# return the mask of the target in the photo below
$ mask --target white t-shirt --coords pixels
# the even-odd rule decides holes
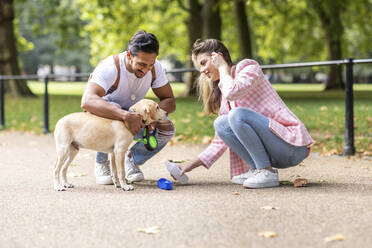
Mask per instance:
[[[150,88],[158,88],[167,84],[168,82],[165,71],[158,60],[156,60],[154,65],[156,78],[151,86],[152,78],[152,73],[150,69],[143,78],[137,78],[134,73],[127,71],[125,64],[126,51],[119,54],[120,74],[120,79],[117,90],[103,97],[105,100],[111,102],[115,102],[125,109],[129,109],[134,104],[145,97],[146,94]],[[100,62],[94,70],[91,78],[88,82],[93,82],[99,85],[107,92],[115,82],[117,78],[117,73],[118,71],[115,64],[113,56],[110,56]],[[135,101],[131,100],[132,92],[135,96]]]

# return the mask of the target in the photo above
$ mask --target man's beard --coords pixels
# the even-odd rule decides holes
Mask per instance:
[[[139,71],[135,71],[135,73],[134,73],[137,78],[143,78],[146,74],[142,72],[139,72]],[[141,74],[141,76],[139,75],[138,74]],[[137,74],[137,73],[139,73]]]

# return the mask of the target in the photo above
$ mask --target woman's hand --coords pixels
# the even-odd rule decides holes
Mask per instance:
[[[181,170],[180,176],[181,176],[187,172],[188,172],[204,164],[202,162],[198,157],[197,159],[195,159],[191,161],[180,164],[178,166]]]
[[[227,68],[228,66],[227,62],[224,59],[221,53],[218,53],[212,52],[211,57],[212,63],[216,68],[220,70],[220,68]]]

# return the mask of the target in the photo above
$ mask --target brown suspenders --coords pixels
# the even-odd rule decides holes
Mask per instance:
[[[116,55],[113,55],[114,60],[116,68],[117,68],[118,74],[115,82],[109,89],[106,93],[105,95],[106,95],[110,94],[116,90],[120,81],[120,71],[119,56],[115,54]],[[151,71],[152,75],[152,78],[151,85],[152,87],[154,80],[155,82],[156,76],[155,67],[152,67]]]
[[[120,67],[119,58],[117,54],[113,55],[114,60],[116,68],[117,68],[118,74],[115,82],[109,89],[106,93],[105,95],[110,94],[117,89],[118,85],[120,81]],[[151,86],[152,86],[154,81],[155,81],[156,77],[155,67],[154,66],[151,70],[152,76]],[[92,73],[91,73],[88,80],[89,81],[92,77],[93,76]]]
[[[108,90],[105,95],[110,94],[117,89],[120,79],[120,68],[119,59],[118,55],[114,54],[116,55],[113,55],[114,60],[116,68],[117,68],[117,73],[118,71],[117,77],[115,82]]]

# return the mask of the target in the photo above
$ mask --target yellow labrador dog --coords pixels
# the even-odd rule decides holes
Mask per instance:
[[[67,188],[73,188],[72,184],[68,182],[66,176],[68,167],[78,152],[80,148],[84,148],[111,154],[110,165],[114,185],[121,188],[126,191],[133,190],[133,186],[127,184],[125,180],[124,159],[125,154],[134,137],[130,131],[126,127],[122,121],[104,118],[85,112],[79,112],[70,114],[62,118],[57,122],[54,133],[57,155],[54,170],[54,189],[58,191],[63,191]],[[167,114],[164,110],[160,109],[157,103],[151,100],[143,99],[131,107],[130,110],[140,114],[146,126],[153,122],[167,119]]]

